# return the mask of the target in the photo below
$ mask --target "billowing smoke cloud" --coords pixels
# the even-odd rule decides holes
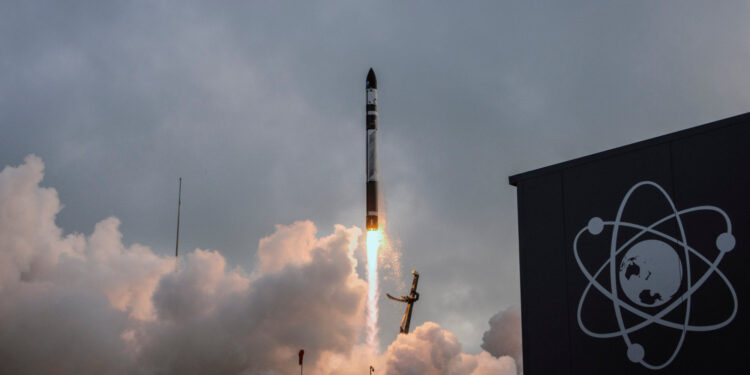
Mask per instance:
[[[262,255],[260,264],[254,275],[246,276],[239,270],[227,271],[225,262],[219,253],[197,250],[188,256],[184,265],[178,272],[164,276],[153,298],[158,317],[155,323],[145,325],[139,339],[143,344],[141,351],[144,363],[163,372],[174,373],[239,373],[243,371],[254,374],[274,370],[279,373],[292,373],[296,371],[296,353],[301,347],[306,349],[308,363],[315,364],[323,351],[347,352],[357,343],[362,327],[366,284],[353,271],[355,265],[351,255],[359,233],[359,229],[336,226],[334,234],[318,240],[312,222],[299,222],[289,227],[279,227],[277,232],[261,242],[259,254],[269,254],[285,243],[294,243],[293,250],[286,246],[281,254],[290,262],[267,264]]]
[[[380,356],[362,342],[367,285],[357,273],[354,253],[361,244],[361,230],[337,225],[332,234],[319,238],[313,222],[305,221],[278,227],[274,233],[260,241],[255,268],[250,272],[228,266],[219,251],[197,249],[181,256],[178,263],[172,256],[160,256],[141,244],[124,245],[118,219],[111,217],[97,223],[92,234],[64,234],[54,221],[61,208],[55,189],[40,187],[45,167],[40,159],[32,155],[19,167],[5,167],[0,174],[0,373],[26,374],[55,373],[165,374],[172,373],[280,374],[297,372],[297,350],[304,347],[307,374],[342,374],[376,365],[379,374],[515,374],[515,361],[506,355],[496,358],[486,352],[475,355],[464,354],[455,335],[428,321],[409,335],[401,335]]]
[[[155,318],[151,297],[161,276],[171,269],[172,262],[154,255],[148,248],[136,244],[126,248],[122,243],[117,219],[110,218],[98,223],[90,236],[75,234],[64,236],[53,220],[61,207],[55,190],[38,186],[43,176],[43,164],[39,158],[30,155],[19,168],[6,167],[0,174],[0,373],[47,373],[126,372],[131,361],[125,337],[134,322],[146,322]]]
[[[178,266],[172,257],[159,256],[143,245],[124,246],[116,217],[99,222],[91,235],[73,234],[64,236],[54,220],[61,207],[55,190],[38,186],[43,176],[43,162],[35,156],[29,156],[19,168],[6,167],[0,174],[0,358],[1,373],[133,373],[241,373],[288,372],[295,369],[294,358],[299,347],[308,349],[307,361],[312,364],[323,351],[347,352],[357,343],[362,326],[362,313],[367,284],[354,273],[355,262],[351,255],[360,229],[337,226],[330,236],[318,239],[312,222],[299,222],[289,226],[279,226],[274,234],[260,241],[258,268],[248,275],[240,269],[228,269],[224,258],[216,251],[197,250],[182,257]]]
[[[490,329],[484,333],[481,347],[488,352],[496,357],[507,356],[514,358],[518,365],[519,373],[522,373],[522,347],[521,324],[521,311],[519,306],[513,306],[494,315],[489,321]]]
[[[401,375],[515,375],[517,371],[514,359],[508,356],[495,357],[485,351],[475,355],[463,353],[461,344],[454,334],[444,329],[434,322],[425,322],[407,335],[400,334],[394,342],[390,344],[385,352],[379,355],[373,352],[370,346],[363,344],[357,345],[349,355],[336,354],[327,356],[319,368],[320,374],[344,375],[352,373],[352,369],[367,369],[372,364],[376,370],[375,374]]]
[[[517,373],[514,359],[506,356],[496,358],[485,352],[475,355],[464,354],[456,336],[432,322],[427,322],[416,328],[410,335],[399,335],[395,342],[389,346],[386,355],[386,368],[388,374],[407,375],[415,375],[419,374],[430,375],[446,374],[453,375],[466,374],[475,375],[494,374],[509,375]]]

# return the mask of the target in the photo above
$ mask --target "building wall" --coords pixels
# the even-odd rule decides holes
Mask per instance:
[[[748,367],[744,358],[750,343],[750,277],[750,115],[706,125],[699,130],[644,142],[615,153],[605,153],[516,178],[518,201],[524,364],[525,374],[644,374],[727,373]],[[717,248],[717,238],[728,230],[728,223],[736,246],[724,253]],[[596,223],[588,230],[591,218],[600,218],[604,224],[598,233]],[[731,241],[724,235],[720,241],[725,249]],[[598,332],[612,337],[595,337]],[[600,266],[603,272],[593,278]]]

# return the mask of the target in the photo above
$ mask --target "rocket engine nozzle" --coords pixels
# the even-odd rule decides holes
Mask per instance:
[[[378,229],[378,217],[375,215],[367,215],[366,220],[366,230],[369,231],[377,231]]]

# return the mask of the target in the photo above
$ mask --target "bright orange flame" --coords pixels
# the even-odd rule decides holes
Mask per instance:
[[[368,311],[367,320],[367,343],[377,350],[378,346],[378,342],[377,338],[378,330],[377,324],[378,318],[378,308],[377,304],[379,296],[378,283],[378,252],[382,239],[382,232],[377,230],[371,230],[366,232],[367,262],[367,272],[369,289],[368,294],[367,307]]]

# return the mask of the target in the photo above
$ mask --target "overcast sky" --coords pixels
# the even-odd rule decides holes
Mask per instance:
[[[364,83],[370,66],[378,76],[380,174],[389,232],[402,253],[403,282],[410,283],[408,271],[414,268],[423,274],[412,327],[430,320],[457,334],[468,350],[477,352],[489,318],[501,309],[520,304],[515,190],[506,183],[509,175],[746,112],[750,107],[750,3],[743,1],[606,2],[596,1],[539,2],[333,1],[238,1],[197,3],[189,1],[81,2],[17,1],[0,4],[0,166],[21,164],[26,154],[37,154],[47,164],[43,185],[56,188],[64,207],[56,222],[67,232],[92,233],[95,224],[109,216],[119,217],[125,243],[146,243],[158,254],[173,253],[178,175],[183,178],[181,249],[216,249],[233,265],[252,269],[260,239],[273,233],[275,225],[311,219],[322,236],[333,232],[333,225],[364,226]],[[403,306],[383,299],[381,303],[381,343],[395,339]],[[384,290],[401,296],[407,290]]]

